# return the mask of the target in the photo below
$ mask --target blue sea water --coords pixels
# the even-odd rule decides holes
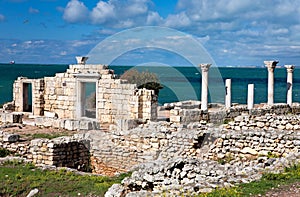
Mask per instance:
[[[211,68],[209,72],[209,102],[224,102],[224,96],[225,92],[224,83],[225,79],[232,79],[232,103],[241,103],[243,104],[247,102],[247,88],[248,84],[253,83],[255,87],[255,103],[265,103],[267,100],[267,68]],[[147,71],[156,73],[164,87],[159,94],[159,104],[181,100],[200,100],[201,84],[201,70],[196,67],[176,67],[140,66],[134,68],[140,71]],[[56,73],[65,72],[69,65],[45,65],[23,64],[0,64],[0,104],[11,101],[13,93],[13,82],[20,76],[31,78],[41,78],[45,76],[54,76]],[[286,100],[286,68],[276,68],[274,73],[275,79],[275,84],[274,97],[276,103],[284,103]],[[300,102],[300,69],[296,68],[294,72],[293,95],[293,102]],[[115,74],[120,75],[129,69],[133,68],[133,66],[110,66],[111,69],[115,70]]]

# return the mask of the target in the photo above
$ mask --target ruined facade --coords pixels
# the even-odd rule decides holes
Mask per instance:
[[[156,120],[157,116],[157,98],[153,90],[141,89],[137,89],[136,84],[130,84],[123,80],[116,78],[113,71],[104,65],[88,65],[83,62],[78,61],[78,64],[70,65],[65,73],[58,73],[53,77],[45,77],[41,79],[31,79],[20,77],[14,82],[14,86],[13,100],[16,112],[27,112],[31,113],[35,116],[43,116],[64,119],[92,119],[102,123],[114,124],[118,120],[139,120],[143,121],[150,120]]]

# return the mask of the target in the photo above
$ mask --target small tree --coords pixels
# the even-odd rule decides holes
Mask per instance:
[[[148,71],[146,71],[140,72],[135,69],[131,69],[127,71],[119,78],[127,80],[130,83],[137,84],[137,87],[140,88],[144,88],[152,90],[154,90],[155,94],[158,95],[160,89],[164,88],[163,87],[160,83],[158,78],[156,74],[155,73],[151,73]]]

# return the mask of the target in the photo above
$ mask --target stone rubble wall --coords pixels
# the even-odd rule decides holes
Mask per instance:
[[[123,180],[121,184],[115,184],[106,192],[105,197],[122,196],[130,197],[157,196],[196,196],[202,193],[211,192],[213,189],[233,186],[237,184],[247,183],[261,179],[263,173],[268,172],[276,173],[283,172],[285,167],[291,167],[296,163],[300,163],[300,153],[287,155],[287,158],[271,158],[263,157],[247,162],[238,162],[222,164],[215,161],[190,158],[173,158],[168,161],[156,160],[140,165],[138,170],[134,171],[130,177]]]
[[[265,131],[260,128],[250,130],[253,123],[249,123],[248,130],[239,131],[241,130],[228,129],[228,125],[223,125],[216,127],[212,124],[208,124],[204,121],[197,123],[191,123],[186,126],[172,123],[164,122],[155,123],[151,122],[134,129],[126,131],[113,131],[109,133],[96,134],[91,140],[91,152],[98,160],[97,161],[101,165],[95,172],[105,174],[105,166],[115,169],[121,169],[121,171],[128,171],[135,165],[148,161],[157,159],[164,160],[169,160],[174,157],[193,158],[201,158],[217,160],[226,160],[234,158],[239,158],[256,157],[262,155],[266,156],[271,153],[278,156],[284,156],[290,152],[297,152],[300,148],[300,138],[296,131],[300,129],[295,130],[281,129],[281,127],[266,129]],[[299,116],[291,115],[285,116],[276,116],[283,121],[294,123],[293,129],[296,129],[300,122]],[[254,116],[253,121],[259,121],[264,120]]]
[[[157,196],[161,195],[176,196],[185,194],[194,195],[204,192],[209,192],[218,187],[225,187],[240,183],[245,183],[260,179],[263,172],[278,172],[284,170],[284,167],[291,166],[295,163],[300,162],[300,129],[294,130],[280,129],[280,127],[264,129],[258,128],[254,130],[237,130],[225,128],[229,125],[222,125],[218,127],[211,124],[207,124],[203,121],[200,123],[192,123],[187,125],[187,128],[181,127],[175,127],[176,124],[171,124],[165,127],[156,126],[157,133],[152,131],[146,127],[145,130],[149,130],[152,134],[149,141],[143,134],[138,135],[138,130],[136,129],[129,131],[132,138],[115,138],[123,147],[127,146],[137,151],[147,151],[141,147],[148,143],[151,149],[151,139],[155,136],[160,139],[159,142],[164,141],[163,145],[158,144],[160,149],[157,157],[149,158],[149,161],[156,158],[156,160],[139,165],[133,173],[131,177],[123,180],[121,184],[117,184],[110,188],[106,195],[107,197],[122,194],[124,196]],[[274,117],[279,121],[294,122],[296,126],[300,123],[298,115],[275,116],[274,114],[263,117],[250,116],[256,121],[260,121],[269,116]]]
[[[248,115],[238,116],[234,118],[225,125],[223,126],[227,129],[242,130],[278,130],[276,129],[283,130],[299,130],[300,128],[299,121],[300,123],[300,116],[296,116],[291,114],[283,115],[276,115],[267,114],[260,116]]]
[[[199,141],[198,141],[203,135],[203,133],[199,131],[189,131],[175,125],[169,125],[171,124],[166,122],[154,123],[152,122],[128,131],[114,131],[107,133],[89,131],[91,137],[86,138],[91,141],[91,153],[95,159],[94,164],[95,172],[97,173],[110,175],[119,172],[129,171],[135,166],[144,162],[158,159],[159,158],[165,160],[180,156],[189,157],[197,156],[197,148]]]
[[[223,107],[217,106],[216,110],[209,110],[209,112],[203,111],[199,108],[193,108],[187,107],[183,104],[181,105],[177,103],[175,104],[169,104],[166,106],[170,111],[170,121],[174,123],[188,124],[192,122],[198,122],[202,120],[209,122],[216,123],[222,123],[226,120],[234,119],[232,118],[243,115],[254,116],[262,116],[268,114],[284,115],[285,114],[300,114],[300,103],[294,103],[292,107],[286,104],[275,104],[272,106],[261,105],[254,109],[248,110],[246,105],[240,105],[234,106],[227,110]],[[195,104],[191,105],[195,107]],[[214,107],[213,105],[209,107]]]
[[[291,153],[296,153],[300,151],[300,133],[291,131],[284,130],[262,131],[256,131],[249,130],[245,131],[224,132],[213,135],[216,139],[213,144],[209,145],[208,146],[209,151],[203,154],[204,158],[214,160],[221,160],[225,161],[236,160],[242,160],[252,158],[256,158],[260,156],[265,156],[284,157]]]
[[[78,170],[90,170],[90,154],[89,150],[90,146],[89,141],[74,137],[61,137],[49,140],[50,139],[34,139],[30,141],[20,141],[19,136],[15,134],[11,134],[6,132],[0,131],[0,147],[8,150],[27,159],[29,161],[31,161],[35,164],[40,165],[44,165],[60,167],[67,167],[74,168]]]
[[[0,148],[3,148],[8,150],[19,155],[27,155],[29,151],[30,147],[30,142],[26,141],[22,142],[19,141],[19,135],[7,133],[7,132],[0,131]]]
[[[67,167],[74,168],[80,170],[84,170],[89,168],[90,162],[89,143],[88,141],[84,141],[73,139],[70,137],[60,137],[51,140],[47,139],[37,139],[31,140],[29,152],[27,159],[31,160],[34,164],[55,166],[58,167]]]

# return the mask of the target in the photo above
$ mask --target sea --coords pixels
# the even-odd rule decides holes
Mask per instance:
[[[234,103],[247,104],[247,90],[248,84],[254,84],[255,103],[267,103],[267,77],[268,75],[267,68],[261,67],[211,67],[209,71],[209,78],[208,82],[209,92],[209,102],[216,103],[224,103],[225,93],[225,89],[224,84],[226,79],[231,79],[232,89],[232,102]],[[129,69],[135,69],[142,72],[147,71],[155,73],[158,77],[163,87],[160,91],[158,101],[160,105],[167,103],[186,100],[200,100],[201,96],[201,71],[199,67],[174,66],[175,67],[167,66],[123,66],[113,65],[108,67],[115,71],[116,76],[119,76]],[[13,64],[0,64],[0,105],[13,100],[13,82],[20,76],[34,79],[49,76],[55,76],[55,73],[60,73],[65,72],[68,67],[68,65]],[[276,68],[274,72],[274,82],[275,80],[274,97],[275,103],[286,103],[287,74],[285,68]],[[293,78],[293,102],[300,102],[300,68],[295,67]]]

